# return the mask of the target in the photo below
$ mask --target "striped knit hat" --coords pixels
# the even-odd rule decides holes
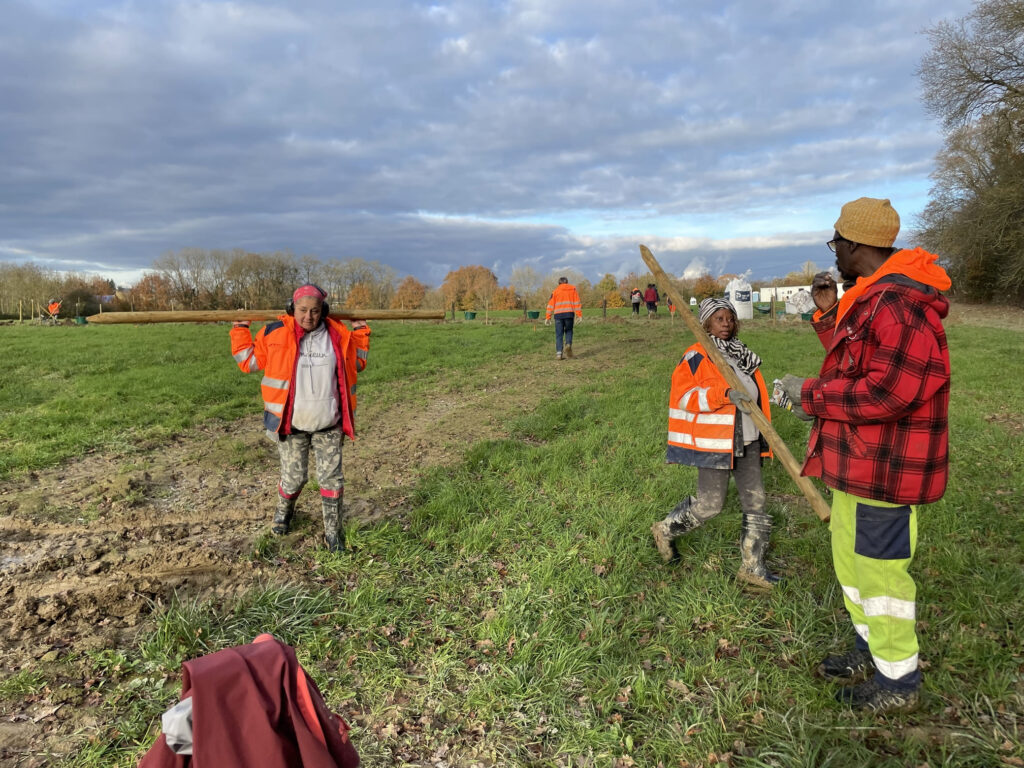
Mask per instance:
[[[900,226],[900,218],[888,199],[880,199],[861,197],[842,206],[840,218],[835,222],[835,231],[845,239],[857,243],[884,248],[892,246],[899,232]]]
[[[723,298],[707,298],[702,301],[699,306],[698,313],[699,322],[703,325],[714,313],[720,309],[727,309],[733,314],[734,318],[737,316],[734,306],[727,300]]]

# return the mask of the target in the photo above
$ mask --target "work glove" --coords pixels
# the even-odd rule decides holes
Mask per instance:
[[[838,293],[836,283],[830,272],[827,271],[818,273],[814,276],[811,287],[811,295],[818,309],[824,312],[832,308],[836,303],[838,299]]]
[[[544,324],[547,326],[550,325],[551,321],[550,318],[545,318]]]
[[[727,390],[727,398],[737,409],[745,413],[750,413],[753,405],[754,401],[746,391],[731,388]]]
[[[778,403],[783,407],[790,409],[793,414],[798,418],[805,421],[813,421],[814,417],[806,413],[801,406],[802,398],[801,391],[806,378],[793,376],[795,375],[787,374],[777,382],[782,391],[785,398],[789,400],[789,406],[784,402]]]
[[[233,328],[243,328],[248,329],[250,326],[250,321],[239,321],[233,322]]]
[[[583,320],[583,316],[579,316],[575,318],[574,325],[582,324]]]

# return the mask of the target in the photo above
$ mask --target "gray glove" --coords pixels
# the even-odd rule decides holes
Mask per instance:
[[[803,421],[813,421],[814,417],[806,413],[801,406],[802,399],[801,392],[806,378],[793,376],[795,375],[785,374],[779,383],[785,394],[792,403],[792,413]]]
[[[582,324],[583,320],[583,319],[582,315],[575,318],[574,325]]]
[[[550,318],[546,318],[544,322],[544,323],[546,326],[550,325],[551,321]]]
[[[731,388],[727,390],[727,398],[737,409],[745,413],[750,413],[753,406],[755,406],[755,402],[746,391]]]

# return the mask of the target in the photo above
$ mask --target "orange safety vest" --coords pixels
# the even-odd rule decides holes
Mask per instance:
[[[546,319],[550,319],[553,314],[575,313],[576,317],[581,317],[582,313],[580,299],[577,290],[573,285],[566,283],[557,286],[551,296],[546,308]]]
[[[282,315],[259,330],[254,342],[248,328],[236,327],[231,329],[232,356],[243,372],[264,371],[261,389],[264,402],[264,425],[269,431],[280,433],[286,422],[285,413],[293,383],[298,350],[294,316]],[[341,322],[327,316],[325,320],[335,345],[335,351],[341,353],[338,368],[339,402],[342,415],[342,429],[350,438],[354,438],[354,416],[357,402],[356,393],[357,374],[365,369],[368,358],[370,328],[351,331]]]
[[[734,447],[742,435],[737,436],[737,430],[743,430],[736,418],[736,408],[727,398],[728,383],[708,356],[701,344],[697,343],[688,348],[683,358],[672,374],[669,406],[667,463],[731,470],[734,464]],[[760,371],[756,370],[753,377],[758,389],[758,403],[767,420],[771,419],[767,389]],[[761,441],[761,456],[772,456],[763,435]]]

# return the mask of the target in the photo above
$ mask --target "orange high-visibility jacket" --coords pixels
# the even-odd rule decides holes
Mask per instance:
[[[553,314],[575,313],[577,319],[582,315],[580,298],[576,289],[573,285],[566,283],[557,286],[551,296],[546,308],[546,319],[550,319]]]
[[[683,358],[673,373],[671,381],[668,428],[667,462],[720,469],[732,469],[734,462],[734,448],[738,442],[742,445],[742,422],[736,418],[736,408],[727,398],[728,383],[707,355],[702,345],[698,343],[688,348]],[[753,377],[758,389],[758,404],[767,419],[771,418],[766,386],[760,371],[756,370]],[[772,456],[763,434],[760,439],[761,456]]]
[[[259,330],[254,342],[249,329],[235,326],[231,331],[232,356],[243,372],[264,371],[261,388],[264,403],[264,424],[267,430],[279,433],[290,423],[290,413],[285,412],[290,404],[298,353],[295,318],[288,315],[282,315]],[[323,319],[327,325],[338,360],[337,376],[343,433],[354,439],[354,416],[357,402],[356,391],[357,374],[365,369],[368,358],[370,328],[351,331],[342,323],[329,317]]]

